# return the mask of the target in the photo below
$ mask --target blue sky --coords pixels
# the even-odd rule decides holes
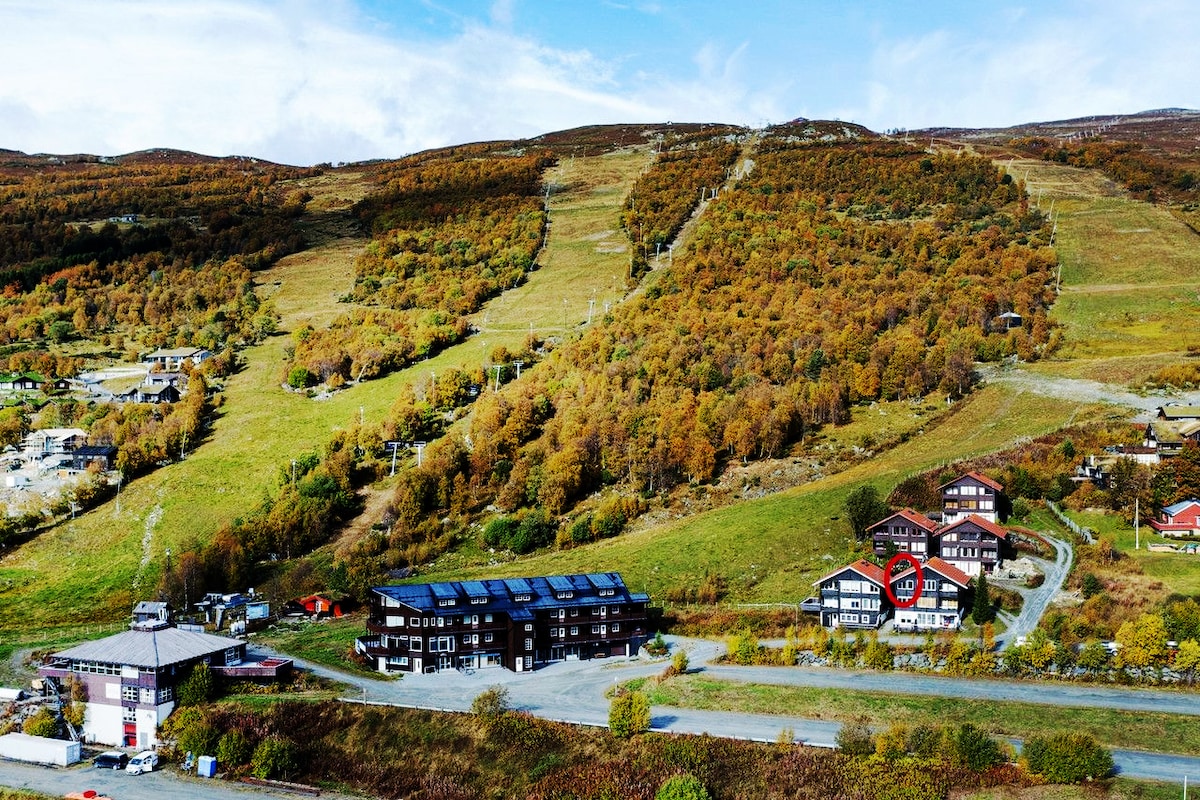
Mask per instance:
[[[1030,121],[1132,112],[1168,106],[1200,107],[1200,4],[1187,0],[1113,0],[1018,2],[847,0],[840,2],[616,0],[0,0],[0,147],[31,152],[118,154],[151,147],[173,147],[217,155],[252,155],[296,165],[399,156],[430,147],[487,139],[513,138],[598,122],[719,121],[757,126],[799,117],[852,120],[877,130],[934,126],[1001,126]]]

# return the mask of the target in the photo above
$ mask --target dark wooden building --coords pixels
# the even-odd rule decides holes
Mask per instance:
[[[871,538],[875,553],[883,558],[890,552],[898,552],[911,553],[921,561],[937,553],[933,537],[938,525],[935,522],[922,514],[906,508],[870,526],[867,531]]]
[[[883,588],[885,578],[883,568],[861,559],[827,574],[813,584],[819,588],[821,605],[820,622],[824,627],[877,628],[886,620],[890,606]]]
[[[368,635],[356,640],[356,651],[371,658],[379,672],[432,672],[441,670],[504,667],[514,671],[529,671],[539,664],[565,660],[634,655],[647,637],[648,595],[630,592],[617,572],[540,577],[385,586],[372,589],[367,625]]]

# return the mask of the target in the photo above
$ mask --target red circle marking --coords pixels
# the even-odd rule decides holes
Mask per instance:
[[[888,599],[898,608],[906,608],[914,606],[922,595],[923,573],[921,564],[915,557],[908,553],[898,553],[888,561],[884,571],[885,575],[884,587]],[[893,593],[891,577],[893,573],[893,569],[900,561],[906,561],[916,569],[914,593],[910,599],[901,602]]]

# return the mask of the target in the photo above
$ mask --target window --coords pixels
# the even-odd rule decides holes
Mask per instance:
[[[447,607],[456,605],[456,600],[452,598],[447,599],[439,599],[437,604],[441,607]]]
[[[437,627],[444,627],[445,619],[440,617],[438,618],[437,619]]]
[[[513,596],[514,602],[528,602],[532,597],[528,594],[521,594]]]
[[[858,623],[859,619],[859,615],[855,613],[854,614],[850,613],[842,612],[839,616],[840,621],[844,623]]]
[[[487,597],[472,597],[470,601],[473,604],[485,604],[489,601]]]
[[[525,638],[525,650],[533,650],[533,638]]]
[[[600,589],[598,593],[600,597],[612,596],[615,594],[615,590],[611,588],[604,589]]]
[[[414,651],[422,651],[422,639],[417,637],[413,637],[410,641],[410,649]]]
[[[570,629],[570,635],[573,636],[577,636],[578,634],[578,630],[579,630],[577,626],[572,626]]]
[[[228,666],[235,666],[242,663],[242,659],[240,651],[238,647],[231,647],[226,649],[224,656],[224,663]]]
[[[414,627],[420,627],[421,623],[420,618],[414,617],[409,619],[409,624]]]
[[[174,699],[173,694],[173,687],[167,687],[162,689],[158,690],[157,703],[162,704],[170,702]]]
[[[138,687],[134,686],[122,686],[122,700],[126,701],[137,702],[138,698]]]
[[[574,594],[572,591],[560,591],[556,593],[556,598],[560,600],[568,599],[573,598]]]
[[[122,718],[123,722],[130,723],[136,722],[136,709],[132,707],[122,707]]]
[[[615,615],[620,614],[621,612],[621,607],[619,606],[615,606],[611,608],[611,613]]]
[[[598,624],[593,624],[591,627],[591,632],[594,634],[599,633],[600,627]]]
[[[471,624],[474,625],[478,625],[479,623],[479,616],[474,614],[471,618]]]
[[[571,608],[570,611],[570,616],[573,617],[577,617],[579,614],[579,609],[577,608]]]
[[[493,615],[491,614],[485,614],[484,619],[484,623],[489,623],[493,622]]]
[[[396,657],[389,657],[386,663],[390,666],[408,666],[409,662],[408,657],[400,656]]]
[[[611,629],[614,633],[619,631],[619,623],[614,623],[611,625]]]
[[[484,634],[484,642],[492,642],[494,638],[494,634],[489,632]]]

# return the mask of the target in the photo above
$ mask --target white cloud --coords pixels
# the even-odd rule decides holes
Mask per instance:
[[[1095,114],[1135,112],[1164,105],[1199,105],[1194,75],[1200,74],[1200,54],[1194,44],[1200,27],[1200,7],[1170,0],[1137,5],[1121,2],[1078,4],[1066,13],[1032,15],[1021,9],[1001,10],[988,30],[961,31],[943,27],[917,36],[878,43],[860,101],[846,106],[842,113],[872,127],[952,125],[957,126],[998,126]]]
[[[471,24],[438,41],[395,40],[357,29],[347,8],[315,3],[248,3],[189,0],[168,3],[126,2],[99,4],[82,0],[55,2],[9,2],[0,7],[8,25],[4,83],[0,93],[0,147],[51,152],[121,153],[159,145],[220,155],[239,153],[294,163],[396,156],[428,147],[479,139],[534,135],[558,127],[647,117],[652,110],[615,92],[609,67],[583,51],[566,51],[542,46],[498,29]],[[491,15],[502,20],[512,15],[508,2],[494,3]]]

